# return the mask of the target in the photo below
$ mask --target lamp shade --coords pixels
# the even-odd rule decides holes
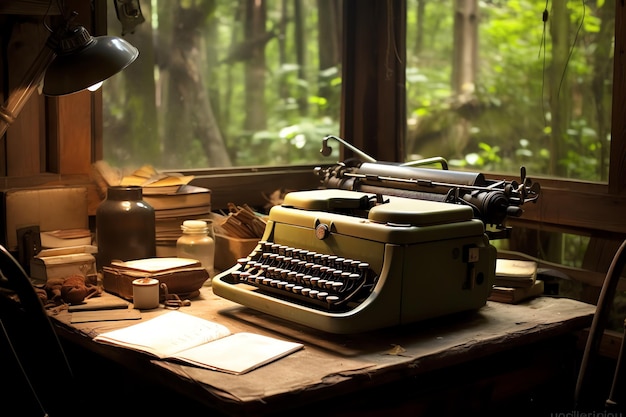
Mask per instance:
[[[83,26],[76,26],[65,31],[60,35],[51,37],[48,45],[56,54],[55,58],[46,70],[43,86],[43,94],[51,96],[65,95],[80,91],[111,77],[131,64],[139,54],[138,50],[122,38],[109,36],[92,37]]]

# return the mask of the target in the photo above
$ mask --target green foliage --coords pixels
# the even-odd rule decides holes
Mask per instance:
[[[599,71],[613,56],[605,56],[612,40],[603,37],[603,23],[599,9],[604,3],[567,2],[569,16],[551,16],[543,23],[544,3],[531,0],[497,0],[478,3],[478,57],[474,84],[465,87],[463,96],[453,88],[453,53],[458,46],[453,37],[455,1],[426,1],[422,27],[419,32],[417,0],[407,0],[407,54],[406,67],[408,127],[407,155],[444,156],[457,167],[516,172],[522,164],[534,175],[548,174],[556,162],[571,179],[606,180],[610,111],[599,114],[597,108],[611,109],[611,79]],[[168,84],[178,83],[171,72],[171,60],[179,56],[174,34],[197,40],[199,73],[190,74],[210,98],[211,108],[198,107],[199,111],[212,111],[220,136],[215,141],[227,150],[231,165],[293,164],[319,161],[318,145],[325,134],[338,134],[342,82],[340,65],[320,69],[320,47],[326,34],[318,33],[317,1],[299,0],[304,12],[304,20],[298,24],[294,18],[294,3],[267,0],[266,31],[285,28],[263,46],[266,66],[262,107],[267,113],[264,127],[251,132],[246,128],[246,60],[222,62],[244,40],[243,1],[217,0],[190,0],[182,3],[155,1],[143,6],[147,23],[128,39],[141,46],[140,61],[108,83],[104,93],[105,157],[118,166],[168,160],[165,119],[177,102],[168,95]],[[183,141],[183,131],[190,128],[183,125],[176,160],[181,169],[214,166],[204,137],[196,132]],[[557,18],[569,20],[568,48],[570,53],[566,68],[552,68],[552,43],[551,26]],[[200,31],[184,34],[185,20],[194,16],[194,10],[207,16]],[[564,137],[554,137],[552,114],[556,110],[566,117]],[[303,25],[305,49],[297,51],[295,24]],[[568,109],[551,109],[554,95],[565,97]],[[599,78],[604,84],[594,88]],[[178,5],[185,13],[176,13]]]
[[[416,17],[416,0],[409,0],[407,6],[409,13],[407,46],[407,106],[409,117],[409,154],[428,157],[438,150],[457,167],[474,169],[516,172],[522,164],[534,175],[550,174],[551,158],[566,169],[567,177],[590,180],[606,180],[606,152],[602,152],[610,132],[598,130],[599,126],[610,126],[610,113],[598,115],[593,100],[602,100],[603,108],[610,109],[609,79],[600,90],[594,88],[594,78],[612,56],[596,56],[600,42],[613,42],[599,35],[603,23],[599,16],[598,5],[589,5],[582,2],[567,2],[569,16],[549,16],[545,24],[541,19],[546,3],[526,0],[479,2],[478,53],[477,71],[470,101],[466,102],[452,89],[452,39],[443,35],[453,33],[453,1],[426,2],[424,36],[428,37],[428,50],[416,50],[414,46]],[[557,18],[569,19],[569,38],[567,42],[570,53],[566,69],[551,68],[551,53],[552,47],[551,26]],[[552,138],[550,94],[566,97],[569,108],[560,110],[568,118],[565,137]],[[459,137],[458,129],[462,125],[465,133]],[[554,140],[562,142],[557,148],[551,144]]]
[[[266,65],[264,101],[257,105],[267,111],[266,128],[250,132],[246,127],[246,57],[226,63],[222,61],[244,41],[243,1],[217,0],[187,0],[183,2],[156,1],[142,5],[146,23],[139,26],[136,33],[128,34],[128,40],[141,47],[140,60],[106,87],[104,96],[105,144],[105,159],[117,166],[136,166],[146,163],[173,168],[203,168],[221,163],[239,166],[312,163],[322,160],[319,150],[323,136],[338,133],[341,88],[340,67],[320,68],[317,5],[315,0],[299,0],[304,13],[303,30],[306,37],[303,65],[296,63],[297,52],[294,40],[295,26],[292,3],[283,15],[283,1],[267,0],[266,31],[279,30],[281,21],[286,22],[285,30],[270,39],[263,47]],[[197,88],[206,89],[213,114],[205,117],[214,117],[221,137],[209,138],[225,149],[231,161],[215,161],[208,152],[216,145],[207,146],[205,132],[196,132],[194,122],[182,124],[178,129],[167,129],[168,117],[175,109],[170,108],[187,97],[168,97],[168,92],[179,90],[167,88],[182,82],[175,78],[173,63],[183,55],[174,35],[185,42],[197,44],[203,50],[197,49],[197,74],[193,67],[178,64],[189,71],[188,76],[197,82]],[[195,15],[208,16],[201,24],[201,30],[185,32],[185,28],[196,26]],[[171,152],[172,141],[185,145],[175,147],[175,156]],[[128,84],[138,87],[130,92],[124,88]],[[180,138],[173,138],[168,132],[180,132]],[[109,21],[114,23],[115,17],[111,14]],[[197,105],[199,111],[207,108]],[[204,118],[199,112],[196,118]]]

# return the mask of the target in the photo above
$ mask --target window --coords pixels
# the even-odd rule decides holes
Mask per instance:
[[[437,155],[446,157],[452,166],[482,171],[503,171],[515,174],[525,165],[529,174],[606,182],[608,178],[611,118],[614,24],[614,4],[610,2],[540,2],[532,0],[499,1],[455,0],[439,1],[409,0],[407,4],[407,97],[408,131],[406,145],[408,159]]]
[[[126,77],[141,68],[137,63],[105,84],[104,156],[115,164],[135,166],[174,154],[174,144],[192,154],[189,160],[199,168],[208,168],[229,162],[233,167],[257,164],[280,164],[317,163],[319,140],[326,134],[337,134],[380,161],[397,161],[441,155],[459,167],[517,180],[519,165],[526,165],[530,177],[541,177],[542,195],[537,205],[529,206],[523,217],[510,223],[515,226],[616,239],[626,234],[626,227],[619,221],[626,191],[625,121],[611,115],[611,109],[620,104],[625,81],[613,77],[613,49],[622,47],[622,37],[615,37],[624,19],[608,3],[548,2],[548,23],[542,20],[546,4],[529,1],[493,1],[341,0],[285,2],[290,6],[283,12],[282,3],[267,1],[264,30],[269,31],[281,26],[283,16],[296,16],[295,3],[302,5],[308,23],[306,48],[310,53],[306,68],[315,75],[305,78],[287,70],[291,95],[279,96],[276,83],[266,88],[266,109],[281,109],[266,114],[267,129],[248,129],[245,124],[244,90],[236,99],[210,93],[210,103],[216,115],[231,115],[219,126],[229,158],[219,158],[214,166],[203,149],[199,142],[187,142],[175,130],[168,133],[165,122],[155,122],[147,113],[169,116],[162,104],[171,92],[163,91],[169,74],[159,56],[175,57],[170,47],[152,48],[153,38],[168,32],[175,10],[161,11],[167,16],[158,21],[159,33],[153,30],[158,8],[174,6],[176,2],[141,2],[148,23],[139,26],[134,35],[125,35],[143,51],[140,59],[160,63],[147,73]],[[203,48],[217,48],[205,57],[220,61],[227,56],[232,35],[237,40],[245,39],[241,17],[248,2],[217,1],[209,16],[219,22],[211,27],[221,32],[204,38]],[[288,19],[284,37],[288,60],[280,61],[278,36],[266,42],[266,81],[277,75],[278,62],[297,62],[295,22]],[[321,53],[331,46],[321,47],[322,38],[313,36],[322,22],[337,25],[332,33],[343,33],[340,59],[331,65],[320,65]],[[237,87],[244,89],[244,63],[227,66],[214,64],[206,67],[216,82],[207,84],[207,91],[228,92],[228,76],[238,77]],[[477,38],[472,42],[454,42],[455,8],[461,5],[477,6],[478,24],[465,29]],[[474,51],[478,59],[467,83],[454,69],[455,56]],[[305,152],[296,145],[302,119],[310,120]],[[452,126],[462,133],[463,143],[448,152],[439,144],[456,134]],[[558,22],[569,28],[557,46],[552,30]],[[312,105],[304,118],[295,111],[299,98]],[[120,33],[120,24],[109,9],[109,33]],[[137,98],[144,83],[153,104],[148,105]],[[185,164],[165,159],[162,166],[184,168]],[[558,45],[560,65],[551,66],[551,58]],[[309,87],[307,95],[298,95],[295,86]],[[195,112],[205,124],[208,112],[201,109]],[[550,142],[556,127],[562,140]],[[334,15],[320,8],[332,4]],[[622,63],[617,61],[616,73],[623,73]],[[320,93],[322,87],[330,87],[331,93]],[[278,145],[279,151],[270,150],[269,144]],[[323,160],[331,163],[338,159],[334,156]],[[554,115],[563,116],[556,126]],[[295,71],[305,67],[286,65]],[[463,21],[457,18],[457,31]],[[189,121],[176,120],[181,126]]]
[[[127,30],[125,37],[140,49],[140,56],[135,63],[106,84],[103,93],[104,107],[104,159],[117,167],[136,167],[149,162],[159,169],[187,169],[315,163],[323,158],[319,152],[321,140],[326,134],[338,134],[341,84],[341,1],[323,1],[231,0],[183,2],[168,0],[141,1],[141,8],[145,22]],[[109,7],[109,34],[120,34],[120,23],[113,7]]]

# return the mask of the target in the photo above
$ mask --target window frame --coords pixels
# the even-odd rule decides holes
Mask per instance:
[[[344,0],[344,62],[342,66],[344,84],[341,107],[342,125],[340,135],[365,152],[382,161],[400,160],[404,150],[405,129],[404,56],[386,61],[388,42],[393,41],[398,52],[404,53],[404,42],[406,6],[404,0]],[[620,239],[626,238],[626,222],[619,222],[626,204],[626,121],[622,113],[626,106],[626,7],[620,1],[615,4],[615,49],[609,178],[606,184],[561,179],[543,178],[528,174],[543,187],[538,203],[524,205],[525,215],[518,219],[510,219],[510,225],[530,228]],[[22,126],[45,126],[38,141],[28,138],[28,147],[24,148],[27,136],[22,128],[10,128],[5,138],[7,145],[3,151],[5,171],[4,187],[89,182],[90,163],[102,158],[102,98],[100,93],[84,92],[61,98],[33,98],[39,108],[20,115],[17,122]],[[282,186],[286,189],[309,188],[319,185],[312,166],[262,168],[254,167],[231,170],[210,169],[196,172],[195,182],[213,189],[217,209],[225,201],[248,201],[252,204],[264,202],[260,191],[267,192],[267,188]],[[79,0],[67,0],[67,6],[79,11],[80,20],[96,35],[106,34],[106,0],[97,0],[86,3]],[[21,169],[11,172],[5,168],[14,159],[27,160],[28,171]],[[90,192],[90,213],[94,214],[99,200],[96,192]],[[519,178],[486,171],[486,177],[513,180]],[[342,152],[342,159],[351,156],[349,152]],[[395,22],[389,31],[387,22]]]
[[[342,111],[341,136],[366,153],[382,161],[399,161],[404,154],[405,124],[404,55],[390,63],[376,58],[387,56],[388,34],[392,36],[398,51],[405,51],[404,37],[406,8],[404,0],[392,0],[385,2],[374,0],[344,0],[344,39]],[[626,222],[620,221],[626,202],[626,118],[612,116],[609,178],[607,184],[565,179],[558,179],[529,175],[534,181],[539,182],[542,188],[540,199],[534,204],[524,205],[525,214],[520,218],[509,219],[510,226],[576,234],[611,239],[623,239],[626,235]],[[615,20],[615,52],[612,109],[626,109],[626,58],[623,52],[626,48],[626,8],[616,1]],[[520,180],[515,176],[493,172],[483,172],[490,179]],[[221,185],[212,181],[210,172],[197,174],[205,180],[204,184],[215,189]],[[397,22],[390,31],[387,27],[387,21]],[[342,158],[351,157],[350,151],[342,152]],[[249,172],[253,176],[263,176],[261,172]],[[393,76],[389,78],[388,68],[393,68]],[[273,172],[280,172],[277,167]]]

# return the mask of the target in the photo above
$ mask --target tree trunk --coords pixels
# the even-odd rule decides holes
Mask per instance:
[[[594,68],[591,89],[593,95],[592,106],[597,123],[597,139],[599,146],[598,167],[598,171],[601,181],[608,181],[608,169],[607,165],[609,150],[609,146],[605,146],[605,138],[610,134],[611,118],[611,103],[607,99],[607,91],[610,98],[609,86],[606,81],[611,79],[613,59],[612,58],[613,30],[615,22],[614,16],[615,4],[615,0],[605,0],[598,13],[601,19],[600,30],[594,43],[599,46],[594,50],[593,57]]]
[[[331,80],[340,75],[329,70],[336,68],[338,72],[341,61],[342,29],[341,21],[342,17],[343,0],[318,0],[318,38],[319,72],[320,74],[318,96],[326,99],[328,104],[322,112],[326,114],[337,114],[336,109],[339,104],[340,98],[332,87]]]
[[[478,0],[455,0],[454,35],[452,77],[452,87],[455,94],[455,106],[460,113],[469,113],[461,111],[473,107],[476,77],[477,63],[478,39]],[[450,132],[452,149],[460,150],[464,149],[469,141],[471,122],[468,118],[462,116]],[[462,154],[457,154],[456,157],[463,158]]]
[[[549,174],[562,177],[567,175],[566,167],[558,162],[564,157],[563,149],[569,123],[570,98],[568,94],[569,90],[569,83],[566,76],[570,43],[569,36],[570,14],[565,2],[556,1],[552,3],[552,11],[550,15],[550,31],[552,42],[552,63],[550,69],[550,104],[552,133],[550,137],[550,157]]]
[[[417,0],[417,23],[416,34],[415,55],[419,57],[423,49],[424,31],[424,19],[426,4],[426,0]]]
[[[477,65],[478,37],[478,5],[477,0],[455,0],[455,6],[454,29],[454,43],[452,79],[452,86],[455,93],[459,96],[459,100],[463,101],[473,95],[474,89]]]
[[[204,74],[200,70],[199,65],[204,58],[201,54],[203,50],[199,30],[193,30],[204,25],[213,7],[213,2],[205,2],[193,7],[186,7],[178,2],[174,11],[172,28],[187,27],[186,31],[172,30],[168,67],[169,75],[166,118],[166,134],[164,140],[164,168],[186,167],[188,163],[177,159],[182,155],[193,159],[197,141],[199,141],[206,155],[208,165],[216,167],[230,166],[231,162],[225,148],[223,139],[215,118],[206,87],[203,81]]]
[[[267,126],[267,114],[264,94],[265,88],[265,75],[266,67],[264,50],[265,42],[255,42],[256,39],[262,39],[267,36],[266,27],[266,0],[246,0],[245,39],[250,42],[250,59],[245,62],[246,112],[245,129],[252,131],[264,130]]]
[[[295,42],[296,57],[298,68],[298,78],[301,80],[306,80],[306,68],[307,64],[306,59],[306,19],[303,12],[303,2],[296,0],[294,2],[294,14]],[[308,89],[299,88],[296,94],[299,111],[301,116],[305,116],[307,114],[308,106]],[[304,86],[306,83],[302,83]]]
[[[130,149],[132,153],[141,154],[146,161],[159,162],[161,157],[161,144],[159,138],[163,137],[158,120],[155,97],[158,93],[158,86],[154,78],[154,62],[160,58],[159,51],[154,49],[153,35],[155,35],[151,26],[146,24],[140,24],[135,29],[132,42],[141,52],[138,59],[123,71],[123,76],[114,76],[107,80],[103,94],[107,95],[106,101],[109,107],[115,109],[123,109],[124,115],[132,117],[110,118],[116,123],[110,123],[105,130],[107,135],[105,149],[109,152],[103,157],[114,165],[123,166],[129,163],[127,154],[125,150]],[[108,7],[108,19],[116,19],[115,8]],[[151,13],[151,5],[147,4],[143,9],[144,14]],[[124,91],[125,94],[111,94],[112,91]],[[119,35],[118,32],[111,35]]]
[[[287,33],[287,24],[289,13],[289,0],[281,0],[281,20],[279,24],[279,33],[283,35]],[[281,69],[288,62],[287,54],[287,48],[285,36],[278,36],[279,56],[279,62]],[[279,97],[285,102],[289,97],[289,88],[285,77],[281,77],[279,81]]]

